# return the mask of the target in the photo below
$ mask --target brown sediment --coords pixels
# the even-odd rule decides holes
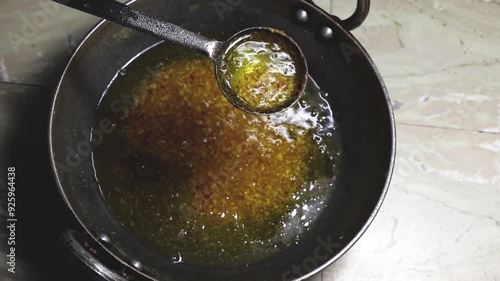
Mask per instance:
[[[262,117],[249,114],[235,108],[222,94],[215,79],[213,65],[209,59],[201,58],[187,58],[172,62],[158,71],[143,83],[139,89],[136,99],[136,106],[130,110],[122,131],[126,139],[137,149],[144,153],[167,163],[177,171],[177,176],[185,178],[175,181],[185,183],[179,187],[190,201],[191,209],[200,213],[245,217],[258,221],[277,214],[282,214],[292,201],[292,196],[301,186],[310,173],[309,159],[312,153],[317,150],[312,139],[310,132],[289,125],[287,129],[294,133],[291,138],[282,135]]]

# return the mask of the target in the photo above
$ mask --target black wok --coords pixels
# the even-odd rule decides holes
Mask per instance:
[[[354,244],[372,221],[386,194],[393,168],[395,152],[395,126],[388,94],[379,74],[366,52],[348,31],[358,26],[367,15],[369,0],[359,0],[355,15],[344,21],[329,15],[309,1],[299,0],[220,0],[212,1],[190,0],[137,0],[128,4],[133,7],[188,29],[205,34],[224,34],[230,36],[240,30],[255,26],[266,26],[283,30],[301,46],[309,65],[309,73],[324,91],[330,93],[327,99],[335,109],[334,116],[339,127],[342,144],[343,159],[335,193],[317,224],[301,242],[278,255],[246,267],[228,269],[175,264],[170,258],[159,255],[145,247],[127,232],[109,209],[95,179],[91,156],[90,131],[95,122],[97,105],[104,91],[119,69],[142,51],[157,43],[159,39],[104,21],[99,23],[82,42],[68,64],[58,86],[53,103],[49,130],[51,159],[59,189],[65,202],[79,221],[88,240],[104,250],[93,247],[89,254],[79,244],[79,234],[67,231],[63,239],[74,253],[101,276],[107,276],[108,280],[119,280],[112,268],[101,265],[92,253],[100,251],[110,256],[115,263],[126,267],[129,273],[148,280],[198,280],[215,281],[302,280],[318,272],[336,260]]]

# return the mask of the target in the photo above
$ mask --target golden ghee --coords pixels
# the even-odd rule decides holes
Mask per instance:
[[[93,151],[96,175],[104,195],[112,211],[128,230],[151,249],[180,261],[191,264],[229,267],[247,265],[264,259],[296,243],[309,231],[332,195],[337,168],[341,156],[339,143],[329,105],[312,84],[301,103],[284,112],[267,116],[251,115],[235,108],[221,93],[213,74],[213,64],[209,59],[184,49],[162,44],[141,55],[117,75],[104,96],[99,108],[98,120],[111,117],[116,128]]]

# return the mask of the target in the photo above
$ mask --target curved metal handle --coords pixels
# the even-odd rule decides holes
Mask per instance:
[[[353,14],[348,18],[344,20],[342,20],[342,26],[348,30],[353,30],[360,26],[364,21],[368,15],[370,8],[370,0],[358,0],[356,8]]]
[[[108,281],[129,281],[135,278],[134,277],[130,278],[130,275],[128,279],[122,275],[115,272],[103,264],[95,255],[95,250],[92,250],[92,248],[83,246],[86,244],[83,235],[73,230],[68,230],[62,233],[61,241],[67,252],[72,256],[76,257],[80,261],[88,268],[98,275],[99,278]]]
[[[355,29],[361,25],[364,21],[368,15],[370,8],[370,0],[357,0],[357,4],[356,8],[354,12],[351,16],[346,19],[342,20],[337,17],[333,15],[330,16],[335,20],[335,21],[340,22],[341,26],[350,31]],[[313,1],[314,0],[305,0],[308,2],[321,9],[321,8],[316,5]]]

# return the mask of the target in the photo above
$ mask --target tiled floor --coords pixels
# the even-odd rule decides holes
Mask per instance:
[[[500,30],[500,0],[379,0],[373,1],[370,14],[365,23],[353,33],[364,46],[377,65],[386,83],[394,105],[397,123],[398,155],[392,184],[382,209],[372,225],[358,243],[334,265],[311,279],[315,281],[421,280],[492,281],[500,277]],[[17,122],[26,106],[31,106],[44,95],[49,95],[57,74],[82,35],[96,22],[95,18],[52,4],[46,0],[0,0],[0,115],[3,134],[0,138],[1,153],[7,153],[13,144],[8,132],[17,132],[21,123]],[[323,8],[345,18],[355,5],[353,0],[316,1]],[[16,280],[32,280],[18,276]]]

